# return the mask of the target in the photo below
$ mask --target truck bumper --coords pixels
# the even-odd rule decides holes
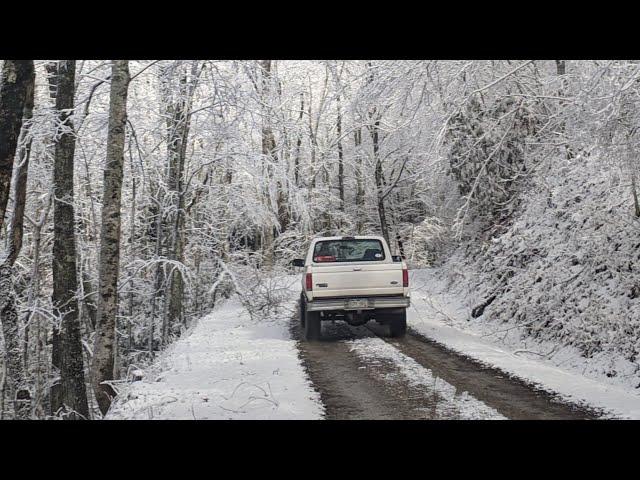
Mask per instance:
[[[340,298],[318,299],[306,302],[306,311],[324,311],[339,310],[350,311],[371,310],[393,308],[408,308],[410,305],[410,297],[398,296],[380,296],[382,297],[350,298]],[[367,300],[366,306],[361,306],[353,307],[349,305],[350,300]]]

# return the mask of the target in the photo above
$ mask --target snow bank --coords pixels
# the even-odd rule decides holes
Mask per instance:
[[[167,349],[146,373],[143,381],[135,382],[123,388],[108,414],[106,419],[317,419],[323,417],[323,409],[319,396],[312,387],[298,358],[295,342],[289,338],[290,312],[259,321],[253,321],[237,299],[231,299],[199,321],[192,331]]]

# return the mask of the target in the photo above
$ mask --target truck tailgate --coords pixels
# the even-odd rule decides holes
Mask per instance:
[[[315,266],[313,272],[313,294],[314,298],[363,296],[380,295],[403,295],[403,287],[402,264],[398,263],[382,264],[347,263],[343,264]]]

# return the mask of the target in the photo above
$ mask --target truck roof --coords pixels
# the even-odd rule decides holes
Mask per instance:
[[[384,242],[384,237],[375,235],[364,235],[360,236],[356,235],[357,236],[342,236],[320,237],[316,237],[311,241],[330,240],[353,239],[375,239],[380,240]]]

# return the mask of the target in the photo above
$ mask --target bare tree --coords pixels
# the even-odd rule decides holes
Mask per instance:
[[[185,217],[185,198],[187,186],[185,182],[185,169],[187,146],[191,121],[192,100],[199,75],[199,65],[197,61],[192,61],[189,73],[181,62],[175,65],[178,74],[172,73],[168,68],[163,74],[163,81],[167,83],[164,87],[164,97],[167,132],[167,146],[168,156],[167,183],[171,198],[172,205],[171,212],[172,225],[170,233],[169,259],[183,264],[184,259],[185,239],[184,235]],[[167,343],[169,329],[176,324],[186,325],[184,310],[184,279],[181,270],[172,265],[169,280],[168,296],[163,323],[163,343]],[[178,78],[177,97],[174,101],[170,81],[173,76]]]
[[[19,330],[19,319],[16,304],[13,275],[13,265],[18,255],[22,242],[22,227],[26,187],[26,171],[28,164],[28,155],[20,165],[16,181],[16,203],[13,216],[8,255],[0,264],[0,319],[6,352],[5,356],[6,370],[5,387],[14,403],[15,418],[22,419],[30,418],[31,394],[27,381],[25,367],[22,360]],[[35,74],[33,60],[19,61],[8,60],[4,63],[0,88],[0,227],[1,229],[7,203],[15,153],[24,117],[30,118],[32,111]]]
[[[10,188],[14,159],[20,132],[29,83],[31,82],[34,70],[33,60],[5,60],[2,70],[2,75],[0,87],[0,230],[2,229]]]
[[[32,139],[29,132],[32,122],[34,102],[35,70],[31,69],[31,74],[26,87],[26,94],[24,106],[23,123],[21,132],[22,146],[19,158],[19,162],[15,176],[14,183],[14,209],[10,227],[9,242],[7,260],[12,266],[15,262],[22,247],[23,240],[24,220],[24,214],[26,202],[27,182],[30,157],[31,153]]]
[[[116,320],[118,313],[118,280],[120,256],[121,200],[124,158],[125,134],[127,112],[126,107],[130,76],[127,60],[114,60],[112,68],[109,113],[109,119],[106,161],[104,171],[102,222],[100,244],[98,304],[96,339],[92,364],[92,381],[97,403],[103,415],[107,413],[115,392],[108,382],[114,379],[114,358],[116,346]]]
[[[273,170],[277,162],[275,138],[271,124],[272,120],[271,110],[269,106],[271,90],[271,83],[272,79],[271,70],[271,60],[261,60],[259,63],[262,79],[262,86],[260,94],[260,100],[263,107],[263,114],[261,134],[262,136],[262,154],[266,163],[266,172],[269,179],[273,178]],[[269,267],[273,266],[274,261],[273,256],[274,226],[269,222],[264,227],[263,241],[262,245],[265,266]],[[267,204],[270,205],[270,195],[268,189],[266,193]],[[278,188],[278,198],[280,198],[279,194],[280,188]]]
[[[89,418],[85,379],[77,295],[78,287],[76,264],[75,216],[74,201],[74,160],[76,139],[71,115],[74,108],[75,76],[76,60],[63,60],[58,63],[56,79],[56,107],[59,131],[55,147],[54,168],[54,219],[53,272],[53,290],[52,301],[60,322],[59,330],[54,332],[53,358],[55,367],[59,367],[61,390],[52,392],[52,410],[54,414],[62,407],[70,412],[69,418]]]

